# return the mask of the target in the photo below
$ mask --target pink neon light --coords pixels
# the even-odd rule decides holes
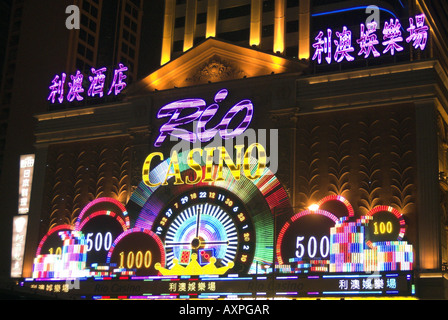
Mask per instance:
[[[414,21],[412,17],[410,18],[409,19],[410,23],[410,27],[406,30],[410,33],[410,35],[406,40],[407,44],[413,41],[413,45],[415,49],[421,48],[419,49],[424,50],[426,47],[428,36],[428,32],[429,28],[425,24],[425,16],[426,15],[422,14],[420,15],[416,15],[415,18],[416,25],[414,25]]]
[[[50,91],[50,94],[47,100],[53,102],[51,103],[55,103],[56,96],[58,96],[57,100],[58,99],[59,103],[62,103],[64,99],[64,87],[66,78],[66,74],[62,73],[61,77],[57,74],[52,81],[52,85],[49,87]]]
[[[403,215],[396,209],[390,206],[387,206],[383,205],[385,206],[378,206],[369,211],[367,215],[372,216],[377,213],[386,211],[390,212],[399,220],[400,228],[399,234],[397,240],[402,240],[405,234],[405,221]]]
[[[88,93],[89,96],[93,97],[98,94],[102,98],[104,94],[103,89],[104,91],[105,80],[106,76],[104,74],[107,70],[104,66],[103,68],[97,69],[91,68],[91,72],[94,76],[89,76],[89,79],[91,83]]]
[[[218,104],[226,99],[228,92],[225,88],[216,94],[214,99],[216,103],[206,107],[206,102],[201,99],[188,99],[175,101],[164,106],[160,109],[157,115],[158,119],[169,117],[171,118],[164,124],[160,127],[160,133],[153,146],[160,147],[167,137],[169,135],[194,143],[197,139],[202,142],[206,142],[212,139],[218,131],[222,139],[230,139],[242,134],[248,127],[253,117],[253,103],[249,100],[242,100],[232,107],[222,119],[220,123],[214,128],[206,129],[206,125],[215,115],[219,108]],[[235,115],[244,110],[246,111],[246,116],[236,128],[229,132],[228,128],[231,121]],[[183,126],[197,120],[197,133],[181,128]],[[181,112],[190,111],[190,113],[181,117]]]
[[[354,60],[354,59],[349,53],[356,51],[352,45],[352,31],[348,30],[346,26],[344,26],[342,32],[336,32],[336,36],[340,39],[339,40],[335,40],[336,48],[334,59],[339,63],[341,62],[345,59],[350,62]]]
[[[398,19],[395,20],[395,23],[391,18],[389,24],[386,20],[385,25],[383,31],[383,39],[385,40],[382,45],[386,46],[385,50],[383,52],[384,54],[390,51],[392,56],[393,55],[395,54],[395,49],[398,53],[399,52],[403,51],[403,47],[402,47],[397,43],[403,41],[402,34],[400,29],[401,25]]]
[[[342,196],[338,195],[329,195],[331,196],[326,196],[326,197],[322,199],[317,203],[319,207],[326,202],[334,200],[342,202],[346,207],[350,217],[354,216],[354,210],[352,206],[349,201]]]
[[[332,43],[331,45],[332,37],[332,31],[331,29],[327,29],[327,36],[323,37],[324,34],[321,30],[318,35],[318,36],[314,39],[318,41],[312,46],[315,48],[315,53],[312,59],[313,60],[317,59],[319,64],[321,64],[322,60],[322,54],[324,53],[328,55],[325,58],[329,65],[332,61]]]
[[[367,31],[365,24],[361,24],[360,28],[361,30],[361,37],[357,41],[361,48],[358,55],[364,54],[364,58],[368,58],[372,52],[374,57],[378,57],[381,55],[374,46],[380,43],[379,42],[376,34],[377,24],[374,20],[372,23],[367,23]]]
[[[110,211],[102,210],[104,211],[98,211],[90,215],[86,218],[78,225],[76,226],[76,230],[82,230],[86,223],[95,218],[95,217],[107,215],[113,218],[122,226],[124,232],[128,229],[128,226],[121,216],[119,216],[115,213]]]
[[[344,26],[341,32],[335,32],[337,39],[333,41],[332,37],[333,33],[332,29],[328,28],[326,35],[321,30],[315,38],[316,42],[312,46],[315,51],[312,60],[317,60],[318,65],[322,63],[324,53],[325,59],[329,65],[333,59],[340,64],[344,59],[350,62],[355,59],[349,54],[355,50],[352,44],[352,33],[348,28]],[[370,23],[364,24],[360,24],[360,32],[359,39],[356,40],[360,48],[358,56],[364,55],[365,59],[369,58],[371,54],[376,58],[381,56],[381,52],[379,52],[375,46],[380,44],[376,34],[377,22],[373,21]],[[384,47],[382,54],[390,53],[393,56],[396,52],[400,52],[405,49],[399,44],[404,41],[401,29],[401,24],[399,19],[390,19],[390,21],[386,21],[382,30],[383,38],[382,44]],[[429,27],[425,23],[425,14],[415,15],[415,22],[412,16],[409,20],[410,27],[406,30],[409,32],[409,37],[405,39],[407,43],[413,42],[412,46],[416,49],[424,50],[427,44]],[[332,50],[333,42],[336,47],[334,56],[332,56]]]
[[[291,219],[291,223],[304,216],[316,214],[317,215],[321,215],[326,217],[333,221],[334,223],[338,223],[338,218],[334,215],[331,213],[324,210],[319,210],[313,211],[309,210],[305,210],[298,213],[294,215]],[[279,234],[276,247],[276,253],[277,259],[279,264],[283,264],[283,260],[281,256],[281,248],[283,241],[284,236],[291,224],[288,221],[283,227],[279,233]]]
[[[70,225],[60,225],[51,229],[42,239],[39,244],[36,252],[36,256],[37,256],[41,254],[41,250],[42,248],[49,236],[53,235],[53,234],[62,230],[68,230],[73,231],[75,230],[74,226]]]
[[[128,70],[128,68],[122,64],[120,62],[119,67],[119,68],[114,71],[114,78],[108,94],[109,96],[113,91],[115,95],[118,95],[123,90],[124,90],[127,85],[124,81],[127,77],[127,76],[123,74]]]
[[[94,97],[99,94],[99,97],[103,97],[106,77],[105,74],[108,69],[104,67],[99,69],[92,68],[91,71],[92,75],[89,76],[90,86],[87,92],[87,96]],[[81,94],[85,92],[83,85],[84,75],[78,70],[75,75],[70,75],[71,82],[68,83],[69,89],[67,96],[67,100],[72,103],[74,100],[81,101],[85,99]],[[61,76],[57,75],[53,78],[52,83],[49,87],[50,93],[47,100],[54,104],[57,99],[61,104],[64,100],[64,89],[67,76],[64,72]],[[127,77],[124,72],[129,71],[127,67],[120,63],[118,68],[114,72],[114,77],[108,93],[109,96],[112,92],[116,95],[120,94],[126,87],[127,83],[124,81]]]
[[[84,90],[82,86],[83,84],[83,76],[78,69],[75,76],[71,75],[70,77],[71,77],[72,82],[68,84],[70,89],[69,90],[67,97],[68,101],[72,102],[76,98],[77,101],[81,101],[84,99],[80,94],[84,92]]]
[[[80,231],[80,227],[79,227],[81,223],[84,219],[86,214],[89,214],[92,207],[100,203],[110,203],[118,207],[120,211],[121,212],[114,212],[118,214],[121,214],[124,218],[125,223],[128,229],[130,225],[129,217],[126,209],[122,203],[112,198],[102,197],[104,198],[98,198],[92,201],[85,206],[79,215],[75,224],[75,229]]]
[[[161,265],[164,266],[166,262],[165,252],[163,243],[162,242],[159,237],[153,231],[143,228],[131,228],[133,229],[129,229],[121,234],[116,238],[109,251],[107,257],[107,263],[109,263],[113,253],[113,251],[116,246],[122,239],[131,234],[140,232],[144,233],[148,235],[155,240],[159,249],[161,253]]]
[[[334,222],[336,223],[338,220],[338,218],[336,216],[329,212],[324,210],[314,210],[316,211],[310,210],[305,210],[298,213],[291,218],[291,221],[294,222],[298,219],[304,216],[315,214],[324,216],[330,219]]]

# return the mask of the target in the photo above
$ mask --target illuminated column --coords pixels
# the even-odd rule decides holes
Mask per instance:
[[[183,50],[184,52],[188,50],[193,47],[194,43],[196,25],[197,11],[197,0],[187,0],[186,9],[185,26],[184,41],[184,45]]]
[[[285,33],[285,6],[286,0],[275,0],[274,34],[274,44],[273,49],[274,53],[284,53]]]
[[[310,59],[310,0],[300,0],[299,7],[299,50],[298,55],[299,59]]]
[[[418,240],[418,247],[419,252],[417,255],[420,270],[433,271],[440,270],[440,232],[441,228],[440,223],[440,207],[438,173],[438,149],[436,104],[434,100],[428,100],[416,103],[416,136],[418,184],[417,202]]]
[[[219,4],[219,0],[208,0],[207,15],[206,34],[206,38],[212,37],[216,37],[217,26],[218,14]]]
[[[175,12],[176,0],[165,0],[164,26],[163,33],[162,47],[161,58],[161,66],[170,61],[171,57],[173,41],[174,32],[175,16]]]
[[[262,17],[262,9],[263,1],[261,0],[252,0],[251,3],[251,11],[250,34],[250,44],[251,46],[256,45],[254,46],[259,46],[261,42]]]

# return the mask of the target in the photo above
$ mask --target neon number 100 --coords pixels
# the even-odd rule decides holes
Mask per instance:
[[[298,236],[296,240],[296,249],[295,254],[297,258],[302,258],[305,254],[307,252],[309,258],[314,258],[318,251],[318,242],[315,236],[310,237],[306,246],[302,242],[306,238],[302,236]],[[328,257],[329,252],[329,239],[327,236],[323,236],[319,242],[319,252],[322,258]]]
[[[382,222],[378,223],[379,222],[374,222],[374,233],[375,235],[380,234],[391,234],[393,231],[393,227],[392,222],[388,221],[387,223]]]

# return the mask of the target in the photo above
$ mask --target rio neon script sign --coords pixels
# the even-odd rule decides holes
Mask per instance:
[[[187,99],[175,101],[164,106],[158,111],[158,119],[169,118],[167,122],[160,127],[160,133],[154,144],[155,147],[160,147],[169,135],[192,143],[197,142],[208,142],[218,135],[225,140],[234,138],[244,133],[249,126],[253,117],[253,103],[249,100],[242,100],[229,109],[218,124],[213,128],[206,128],[207,123],[218,113],[219,104],[225,100],[228,94],[228,90],[222,89],[214,97],[214,103],[209,106],[201,99]],[[189,167],[195,172],[196,177],[193,181],[188,176],[183,180],[180,173],[179,156],[176,150],[172,150],[170,161],[165,173],[164,181],[150,181],[149,177],[151,162],[156,157],[163,161],[165,156],[160,152],[151,153],[146,159],[142,171],[143,180],[146,185],[153,187],[161,185],[167,185],[167,179],[173,176],[175,185],[185,184],[196,184],[200,182],[210,182],[224,180],[222,168],[225,163],[236,180],[240,180],[241,168],[244,175],[249,179],[253,180],[259,178],[266,166],[267,161],[266,152],[263,146],[258,143],[253,143],[244,151],[244,145],[234,145],[235,156],[234,160],[224,146],[201,148],[194,148],[189,151],[186,160]],[[236,128],[228,130],[230,123],[241,111],[246,114]],[[250,158],[253,151],[257,152],[258,163],[255,172],[250,167]],[[218,169],[216,175],[212,174],[213,161],[215,151],[218,155]],[[197,154],[205,159],[205,169],[193,157]],[[195,123],[195,129],[193,133],[184,127],[191,123]]]
[[[65,72],[60,75],[55,75],[50,86],[49,87],[50,93],[47,99],[49,101],[53,104],[57,102],[63,103],[65,99],[69,102],[84,100],[85,89],[84,86],[84,75],[78,70],[75,75],[70,75],[70,79]],[[90,83],[87,91],[87,95],[92,98],[97,96],[101,98],[105,95],[106,76],[107,68],[103,67],[98,69],[91,68],[91,74],[88,78]],[[112,93],[116,96],[120,94],[125,89],[127,84],[124,80],[128,77],[124,74],[128,71],[127,67],[120,63],[114,71],[114,76],[106,95],[111,95]],[[66,92],[66,82],[68,82],[68,89]]]
[[[371,56],[376,58],[388,54],[393,55],[404,50],[402,42],[411,43],[416,50],[425,50],[428,39],[428,34],[429,28],[426,24],[425,14],[415,15],[415,22],[413,17],[409,18],[409,25],[406,39],[403,38],[402,27],[399,19],[391,19],[385,22],[382,31],[382,40],[381,44],[377,32],[378,23],[374,21],[360,25],[360,34],[356,42],[359,45],[358,56],[363,56],[365,60]],[[321,30],[315,39],[317,41],[312,45],[315,51],[312,60],[317,60],[318,64],[322,64],[324,59],[329,65],[334,61],[341,64],[344,60],[351,62],[355,60],[353,56],[355,51],[354,42],[352,38],[352,31],[345,26],[341,30],[334,33],[332,29],[328,28],[326,34]],[[333,34],[335,38],[333,43]]]

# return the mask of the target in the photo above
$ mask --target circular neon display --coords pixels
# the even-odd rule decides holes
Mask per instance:
[[[135,276],[152,276],[160,274],[155,268],[156,263],[165,266],[165,253],[162,242],[158,236],[150,230],[138,228],[133,228],[124,232],[116,239],[108,253],[107,257],[107,261],[113,268],[135,272]]]
[[[353,208],[349,201],[343,197],[339,195],[330,195],[320,200],[317,204],[319,209],[325,211],[330,212],[337,217],[340,218],[348,216],[349,217],[353,217],[355,213]]]
[[[58,254],[58,255],[62,254],[63,241],[59,233],[65,231],[73,231],[74,227],[70,225],[60,225],[53,228],[43,237],[38,246],[37,250],[36,255],[49,254]]]
[[[280,182],[272,172],[266,166],[258,179],[251,180],[243,175],[237,181],[227,167],[222,167],[222,179],[215,179],[220,169],[215,165],[208,168],[201,162],[202,170],[213,177],[212,182],[200,182],[193,186],[188,184],[178,185],[170,184],[163,186],[148,186],[142,181],[132,195],[126,207],[132,220],[136,220],[134,226],[154,230],[155,221],[165,214],[165,207],[183,194],[194,190],[198,192],[201,188],[218,188],[239,199],[244,206],[253,224],[256,239],[255,250],[249,273],[256,273],[265,272],[268,267],[272,267],[274,254],[273,248],[274,234],[274,212],[281,210],[283,214],[293,214],[287,193]],[[170,159],[167,159],[147,173],[150,181],[163,181]],[[196,173],[182,161],[179,161],[179,168],[184,182],[187,175],[193,180]],[[255,168],[257,163],[256,159],[252,159],[249,165]],[[179,159],[185,155],[179,154]]]
[[[401,241],[405,234],[405,221],[403,215],[396,209],[392,207],[388,206],[377,206],[371,210],[367,215],[373,218],[370,220],[366,229],[366,240],[369,247],[373,247],[372,243],[388,241]]]
[[[82,232],[85,238],[86,244],[87,256],[86,265],[89,266],[94,263],[98,263],[102,264],[106,262],[107,255],[115,239],[122,233],[128,229],[125,222],[122,217],[113,212],[107,211],[98,211],[93,213],[86,218],[77,226],[78,230]]]
[[[305,262],[309,263],[312,260],[328,260],[330,257],[330,229],[334,226],[338,219],[333,214],[323,210],[306,210],[294,215],[283,227],[279,233],[276,250],[277,260],[280,265],[287,264],[294,262]]]
[[[251,218],[242,202],[232,194],[223,189],[211,187],[202,187],[195,190],[184,193],[176,198],[166,207],[155,221],[152,229],[163,241],[166,251],[168,269],[173,266],[173,261],[179,261],[179,264],[188,265],[192,254],[196,254],[200,266],[210,263],[212,257],[216,259],[216,267],[226,266],[230,263],[235,264],[229,273],[247,273],[252,263],[255,250],[256,237],[254,228]]]
[[[79,226],[83,221],[83,220],[87,218],[92,214],[96,212],[103,211],[109,211],[114,213],[121,218],[126,226],[126,228],[130,228],[130,220],[125,206],[118,201],[112,198],[102,197],[104,198],[98,198],[92,201],[85,206],[77,218],[75,225],[75,229],[79,230]]]

